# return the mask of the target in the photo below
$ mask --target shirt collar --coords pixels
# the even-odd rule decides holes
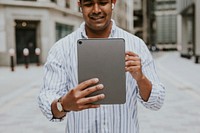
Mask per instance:
[[[81,34],[82,38],[88,39],[88,36],[86,35],[85,26],[85,22],[83,22],[80,26]],[[114,36],[115,31],[117,26],[116,25],[115,21],[112,19],[111,18],[112,23],[112,27],[111,32],[109,36],[109,38],[113,38]]]

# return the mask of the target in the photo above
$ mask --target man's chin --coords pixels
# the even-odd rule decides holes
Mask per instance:
[[[106,25],[104,24],[96,24],[94,25],[93,23],[92,25],[88,25],[87,27],[94,31],[101,31],[105,29],[106,27]]]

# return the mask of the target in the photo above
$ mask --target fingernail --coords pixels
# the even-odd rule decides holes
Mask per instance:
[[[103,89],[104,88],[103,84],[99,84],[98,87],[99,89]]]
[[[104,96],[106,95],[102,94],[100,95],[102,99],[106,97]]]
[[[99,79],[98,78],[94,78],[95,83],[96,82],[99,82]]]

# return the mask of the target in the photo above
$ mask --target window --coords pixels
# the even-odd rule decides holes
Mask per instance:
[[[70,0],[66,0],[66,8],[70,8]]]
[[[36,0],[17,0],[20,1],[38,1]]]
[[[162,16],[157,16],[157,43],[164,44],[175,44],[177,40],[176,37],[177,39],[177,20],[176,15],[166,15]]]
[[[157,1],[156,6],[157,10],[175,10],[176,8],[176,1],[172,0],[171,1],[169,0],[167,1]]]
[[[62,38],[69,34],[73,31],[73,26],[69,25],[62,24],[58,23],[56,23],[56,41],[57,41]]]
[[[51,0],[51,2],[56,3],[56,0]]]

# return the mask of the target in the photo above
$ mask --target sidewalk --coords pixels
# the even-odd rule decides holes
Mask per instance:
[[[178,52],[164,52],[162,53],[153,53],[156,58],[155,62],[157,66],[158,73],[162,82],[163,82],[166,88],[166,95],[164,104],[162,108],[158,111],[151,111],[145,108],[139,103],[139,109],[138,116],[139,114],[140,133],[200,133],[200,87],[200,64],[194,64],[192,60],[188,60],[180,57]]]
[[[160,58],[156,59],[156,64],[160,70],[160,71],[158,69],[158,72],[162,71],[163,72],[165,72],[165,75],[171,78],[168,79],[176,81],[179,86],[182,85],[182,89],[188,89],[200,94],[200,64],[195,64],[193,59],[188,60],[190,59],[181,58],[179,52],[163,52],[164,56],[163,56]],[[162,73],[158,73],[161,75]]]
[[[65,122],[59,123],[57,123],[49,122],[42,113],[39,109],[37,102],[37,97],[39,93],[39,91],[41,87],[43,71],[42,66],[39,67],[32,65],[28,68],[30,69],[25,69],[24,66],[18,66],[16,67],[14,72],[10,72],[10,68],[6,67],[0,67],[0,103],[1,108],[0,109],[0,133],[6,132],[7,133],[60,133],[64,133],[65,127]]]
[[[42,70],[42,66],[38,67],[34,65],[30,65],[28,69],[24,69],[26,68],[23,66],[19,66],[15,67],[15,71],[13,73],[9,67],[0,67],[0,104],[7,99],[11,99],[11,97],[12,97],[20,92],[24,91],[26,89],[30,88],[30,86],[34,86],[34,83],[36,83],[39,81],[41,82],[42,80],[42,76],[43,74]]]

